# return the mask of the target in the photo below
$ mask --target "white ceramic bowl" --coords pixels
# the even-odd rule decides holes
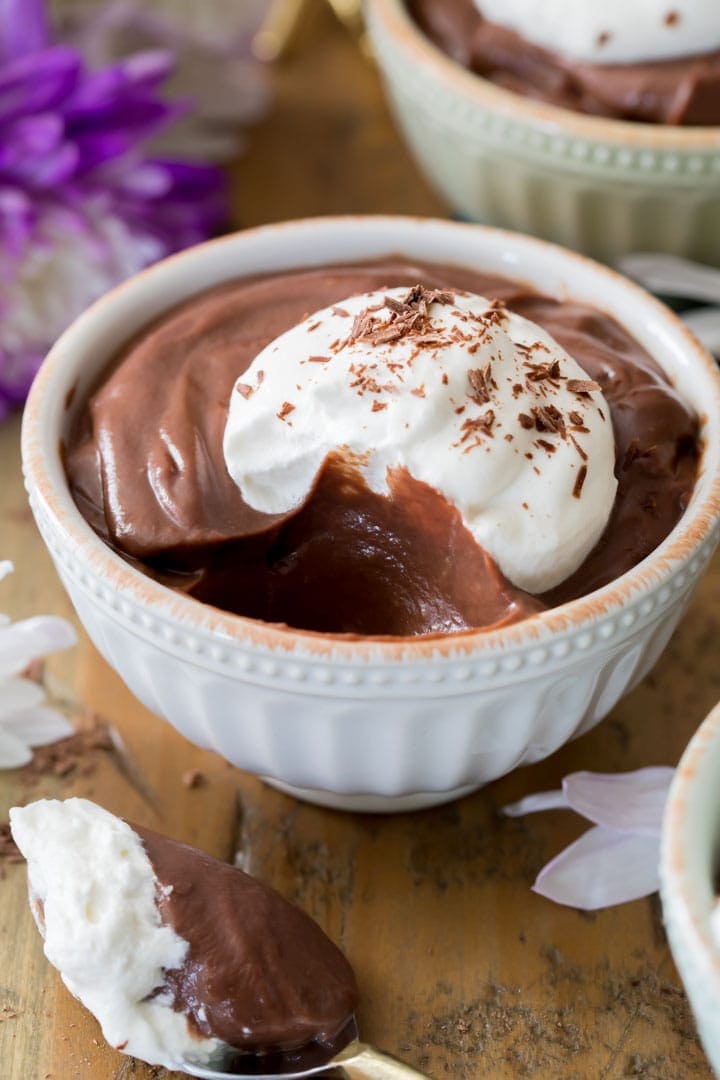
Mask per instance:
[[[501,88],[460,66],[432,43],[409,16],[404,0],[365,0],[368,29],[398,123],[427,177],[461,216],[531,233],[609,261],[632,251],[654,250],[688,256],[720,264],[720,127],[696,128],[626,122],[590,116],[542,103]]]
[[[712,929],[711,915],[717,904],[716,892],[720,867],[720,704],[713,711],[698,730],[685,751],[673,780],[664,817],[661,858],[661,893],[665,923],[672,952],[695,1015],[702,1043],[716,1074],[720,1077],[720,919]]]
[[[198,744],[212,748],[242,768],[270,778],[313,801],[362,810],[407,809],[449,800],[524,764],[541,759],[600,720],[653,665],[668,640],[718,539],[720,507],[720,377],[713,362],[671,313],[642,290],[611,271],[544,242],[495,230],[434,220],[374,217],[322,219],[269,226],[213,241],[156,265],[101,299],[66,332],[49,355],[33,387],[23,424],[23,461],[31,504],[40,530],[81,619],[96,646],[140,700]],[[702,417],[705,444],[699,480],[685,516],[660,548],[634,570],[595,594],[496,632],[466,633],[437,640],[357,641],[284,629],[225,613],[168,590],[123,561],[98,539],[74,507],[58,451],[71,417],[111,355],[140,328],[174,304],[211,285],[246,274],[396,254],[463,265],[520,279],[548,292],[591,302],[614,314],[660,362]]]

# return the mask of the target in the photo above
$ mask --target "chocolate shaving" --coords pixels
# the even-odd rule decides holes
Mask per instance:
[[[440,290],[428,289],[418,284],[411,289],[402,300],[386,295],[383,303],[366,309],[355,317],[347,342],[368,341],[371,345],[391,344],[407,337],[415,337],[419,345],[443,345],[445,341],[440,334],[428,335],[432,328],[428,310],[431,303],[450,304],[455,300],[452,293]],[[390,313],[387,319],[376,318],[374,313],[384,308]]]
[[[587,474],[587,466],[583,464],[580,468],[577,475],[573,489],[573,497],[579,499],[581,496],[583,487]]]
[[[460,441],[461,445],[474,435],[487,435],[492,437],[492,431],[495,421],[495,414],[493,410],[489,408],[485,413],[478,417],[472,418],[468,417],[461,426],[463,435]]]
[[[468,369],[467,373],[469,382],[473,392],[470,396],[472,400],[481,405],[486,404],[491,400],[491,389],[497,387],[492,377],[492,367],[489,362],[484,368]]]
[[[90,720],[95,725],[85,730],[80,730],[68,737],[51,744],[35,748],[32,761],[22,769],[21,776],[23,783],[31,785],[48,776],[63,778],[73,774],[85,776],[92,774],[96,766],[95,751],[112,751],[114,747],[108,727],[91,716]]]
[[[527,379],[532,382],[539,382],[547,380],[556,382],[560,377],[560,365],[558,360],[552,360],[554,361],[538,363],[526,362],[524,366],[528,369]]]
[[[371,412],[378,412],[387,409],[387,403],[378,401],[377,399],[373,401]]]
[[[331,309],[331,313],[336,316],[346,318],[350,317],[347,311],[341,307],[333,306]]]
[[[537,406],[533,407],[532,412],[536,429],[541,432],[545,431],[558,433],[564,436],[566,429],[565,421],[561,412],[555,405],[548,405],[546,406]]]
[[[580,445],[571,433],[569,437],[572,443],[579,455],[583,461],[588,461],[588,455],[584,449]]]
[[[250,385],[246,383],[241,383],[239,382],[235,384],[235,388],[240,395],[247,400],[252,394],[254,392],[254,388]]]
[[[287,417],[291,412],[295,410],[295,406],[291,403],[287,401],[285,401],[276,415],[280,420],[285,421]]]
[[[536,440],[536,445],[540,447],[545,450],[549,453],[555,453],[557,448],[555,445],[543,439]]]
[[[308,361],[314,363],[326,363],[330,362],[331,357],[318,355],[308,356]]]
[[[518,413],[518,420],[520,424],[523,429],[528,430],[532,429],[535,425],[533,418],[526,413]]]
[[[597,392],[601,391],[601,387],[596,381],[588,379],[587,380],[579,379],[569,379],[567,382],[567,388],[570,392],[580,394],[588,394],[592,392]]]

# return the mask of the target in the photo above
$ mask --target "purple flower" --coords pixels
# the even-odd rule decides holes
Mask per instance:
[[[138,54],[99,71],[89,70],[77,50],[50,42],[43,0],[0,0],[0,416],[23,400],[46,349],[77,314],[112,285],[159,258],[206,238],[221,227],[227,215],[221,175],[214,167],[145,157],[142,144],[186,111],[186,105],[165,102],[158,89],[173,68],[172,54],[160,50]]]

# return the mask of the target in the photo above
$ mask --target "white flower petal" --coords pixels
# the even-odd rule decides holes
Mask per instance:
[[[647,836],[660,837],[663,813],[674,769],[669,767],[650,767],[631,772],[616,774],[605,774],[589,772],[578,772],[563,778],[563,789],[570,807],[596,824],[621,831]]]
[[[585,910],[594,910],[630,901],[653,893],[659,888],[659,841],[656,837],[634,835],[594,826],[543,868],[533,887],[534,891],[557,903]]]
[[[76,635],[71,625],[64,619],[52,616],[39,616],[17,622],[5,627],[0,627],[0,678],[18,674],[34,660],[48,654],[68,647],[76,643]]]
[[[528,795],[514,803],[501,807],[501,813],[509,817],[517,817],[546,810],[557,809],[567,809],[569,805],[567,797],[563,790],[555,790]]]
[[[68,737],[74,733],[75,729],[68,719],[61,713],[56,710],[46,706],[40,706],[17,713],[9,717],[3,717],[0,721],[0,732],[7,732],[32,747],[48,745]]]
[[[26,709],[33,708],[43,703],[45,699],[45,691],[40,684],[30,679],[20,678],[14,678],[0,681],[0,724],[4,718]]]
[[[0,728],[0,769],[12,769],[26,765],[32,758],[32,752],[26,744],[15,735]]]
[[[13,572],[14,568],[13,563],[8,560],[0,560],[0,581],[9,574]]]

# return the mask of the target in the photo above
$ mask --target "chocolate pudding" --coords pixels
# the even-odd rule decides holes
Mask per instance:
[[[598,34],[598,62],[588,62],[537,44],[515,30],[483,16],[482,5],[472,0],[408,0],[409,10],[425,34],[457,62],[486,79],[508,90],[578,112],[624,120],[673,125],[720,125],[720,51],[655,60],[618,63],[609,63],[602,60],[603,33]],[[682,17],[669,6],[664,17],[669,34]],[[607,43],[611,43],[611,34],[606,33]]]
[[[302,1051],[302,1061],[311,1063],[314,1048],[325,1061],[350,1040],[343,1035],[351,1023],[359,999],[353,970],[343,955],[311,918],[262,882],[195,849],[138,826],[131,826],[141,839],[158,883],[157,904],[162,921],[189,945],[182,967],[167,971],[163,994],[170,994],[173,1009],[185,1015],[198,1037],[218,1039],[246,1054],[283,1054],[288,1066],[290,1053]]]
[[[375,262],[301,270],[230,282],[196,296],[148,326],[120,352],[80,410],[64,452],[71,492],[82,514],[107,544],[162,582],[227,611],[309,631],[368,636],[432,635],[503,626],[586,594],[616,579],[653,551],[671,531],[686,508],[695,481],[699,449],[698,423],[652,358],[612,317],[582,303],[543,296],[522,284],[460,267],[417,263],[392,256]],[[232,394],[239,403],[260,395],[249,382],[271,382],[273,354],[247,384],[243,379],[259,353],[313,312],[328,308],[344,319],[349,313],[334,307],[348,298],[396,289],[408,290],[407,296],[387,298],[387,315],[377,314],[378,304],[347,322],[353,330],[298,371],[329,371],[350,339],[377,351],[389,369],[396,341],[412,347],[405,376],[442,342],[439,318],[456,319],[452,330],[441,331],[467,351],[459,359],[468,394],[453,400],[461,432],[455,445],[459,464],[488,462],[530,438],[524,482],[541,485],[562,454],[570,455],[562,505],[582,518],[593,514],[593,460],[588,461],[588,424],[609,436],[612,493],[597,540],[565,579],[539,591],[514,584],[502,570],[504,537],[493,558],[451,498],[404,467],[388,468],[386,490],[371,485],[363,468],[367,456],[348,453],[340,446],[328,454],[301,502],[269,513],[250,505],[229,473],[222,447]],[[476,365],[504,314],[526,318],[550,335],[588,377],[566,379],[544,340],[522,346],[523,384],[512,385],[512,396],[538,392],[547,404],[503,415],[495,401],[500,392],[490,364]],[[272,446],[281,453],[300,432],[303,393],[291,384],[273,420]],[[389,415],[398,394],[361,371],[348,393],[360,396],[372,421]],[[532,545],[538,519],[525,499],[516,507],[520,541]],[[568,412],[552,405],[558,387],[572,400]],[[472,297],[493,298],[486,312],[472,312]],[[414,402],[431,394],[423,383],[410,390]],[[465,297],[463,310],[452,307],[454,290]],[[437,387],[449,380],[438,366]],[[266,452],[259,441],[250,459]]]

